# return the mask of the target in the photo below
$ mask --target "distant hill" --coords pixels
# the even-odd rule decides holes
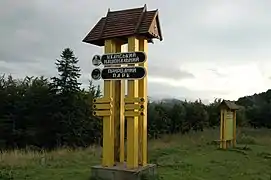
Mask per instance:
[[[236,103],[245,107],[259,106],[260,105],[266,104],[270,104],[271,100],[271,89],[267,90],[266,92],[262,92],[257,94],[252,95],[241,97],[236,101]]]

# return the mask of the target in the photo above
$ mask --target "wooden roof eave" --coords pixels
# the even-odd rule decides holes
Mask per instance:
[[[158,27],[159,35],[160,35],[160,39],[158,40],[162,41],[163,39],[162,32],[160,24],[159,16],[158,9],[157,10],[156,15],[155,19],[156,17]]]
[[[152,22],[156,20],[157,22],[157,24],[158,28],[157,26],[159,34],[159,38],[158,38],[161,42],[163,40],[162,35],[162,31],[161,30],[159,18],[158,14],[158,10],[157,8],[154,16],[152,20]],[[151,25],[148,30],[149,34],[150,33],[151,27]]]

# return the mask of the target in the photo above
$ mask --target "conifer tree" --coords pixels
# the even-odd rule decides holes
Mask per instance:
[[[58,61],[54,64],[56,64],[59,75],[59,77],[54,77],[52,78],[53,82],[53,86],[56,91],[66,94],[66,93],[70,94],[71,93],[80,91],[80,87],[81,83],[78,82],[78,78],[79,79],[81,75],[80,73],[80,69],[77,65],[78,61],[78,59],[70,48],[66,48],[62,51],[61,58],[56,60]]]

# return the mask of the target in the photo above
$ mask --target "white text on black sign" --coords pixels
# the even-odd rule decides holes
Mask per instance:
[[[115,64],[132,63],[136,63],[140,62],[139,56],[138,58],[136,54],[137,53],[123,53],[119,54],[110,54],[106,55],[106,60],[104,60],[103,64]]]

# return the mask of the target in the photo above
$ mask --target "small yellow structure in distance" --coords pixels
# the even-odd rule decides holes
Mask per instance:
[[[220,110],[220,148],[222,149],[226,149],[230,147],[235,147],[236,145],[236,111],[240,108],[235,103],[227,100],[223,100],[219,106]]]

